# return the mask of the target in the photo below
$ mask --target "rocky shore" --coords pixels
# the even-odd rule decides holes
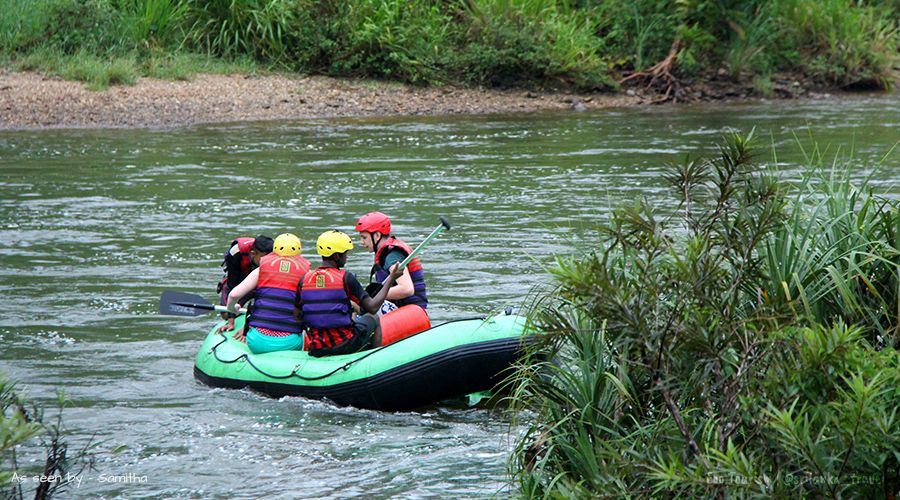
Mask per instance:
[[[142,78],[134,86],[115,86],[105,91],[90,91],[82,83],[30,72],[11,72],[0,69],[0,130],[17,129],[84,127],[133,127],[166,128],[205,123],[348,117],[508,113],[550,110],[583,110],[651,104],[658,97],[630,89],[620,93],[579,94],[563,92],[467,89],[452,87],[425,88],[382,82],[314,77],[294,77],[283,75],[199,75],[189,81],[173,81]],[[692,100],[745,100],[753,90],[729,84],[717,83],[714,78],[690,88]],[[832,97],[828,94],[813,94],[789,80],[773,89],[776,98],[809,97]]]
[[[343,117],[501,113],[546,110],[584,109],[636,105],[648,101],[638,95],[616,94],[577,95],[568,93],[464,89],[451,87],[423,88],[380,82],[342,80],[324,77],[293,78],[281,75],[256,76],[240,75],[199,75],[191,81],[170,81],[142,78],[133,86],[116,86],[104,91],[88,91],[83,83],[64,80],[35,73],[0,72],[0,129],[71,127],[173,127],[203,123]]]

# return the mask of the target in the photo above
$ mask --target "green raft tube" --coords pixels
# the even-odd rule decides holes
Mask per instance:
[[[284,351],[260,354],[252,354],[245,343],[234,340],[231,332],[215,333],[217,325],[209,333],[197,356],[194,371],[195,378],[211,387],[248,388],[273,397],[296,396],[311,398],[326,398],[340,405],[388,411],[403,411],[433,404],[490,389],[500,382],[514,362],[522,356],[526,343],[534,337],[526,332],[525,317],[508,314],[484,318],[457,320],[442,324],[385,346],[353,354],[315,358],[302,351]],[[243,327],[244,316],[239,316],[234,323],[237,328]]]

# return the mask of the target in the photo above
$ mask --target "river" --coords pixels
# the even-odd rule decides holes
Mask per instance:
[[[545,282],[555,254],[581,249],[611,208],[644,196],[665,204],[668,196],[661,176],[665,162],[712,150],[722,133],[755,128],[765,160],[774,146],[785,175],[798,176],[805,166],[795,141],[810,145],[809,134],[832,151],[854,149],[860,176],[872,174],[874,185],[889,195],[900,195],[900,154],[895,152],[877,171],[869,167],[900,139],[900,96],[885,95],[821,101],[787,101],[616,109],[595,112],[416,118],[353,119],[213,125],[161,130],[107,129],[0,131],[0,291],[5,299],[0,318],[0,369],[52,415],[58,389],[66,392],[64,422],[72,447],[93,440],[97,464],[60,497],[193,498],[351,498],[509,497],[506,463],[518,428],[502,410],[438,407],[405,413],[381,413],[297,398],[274,400],[246,391],[211,389],[192,379],[193,358],[213,319],[157,316],[159,293],[174,289],[214,297],[222,253],[234,236],[294,232],[302,238],[305,256],[315,262],[314,241],[320,232],[334,227],[351,233],[356,217],[376,208],[393,216],[395,233],[415,245],[446,215],[454,226],[424,252],[433,323],[525,306],[531,290]],[[365,276],[372,256],[361,251],[351,255],[349,269]],[[39,469],[34,446],[19,450],[26,472]]]

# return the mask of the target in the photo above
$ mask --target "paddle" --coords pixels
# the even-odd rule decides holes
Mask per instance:
[[[224,312],[229,312],[225,306],[211,304],[202,295],[173,291],[163,291],[160,300],[159,314],[181,316],[197,316],[211,311]],[[237,310],[238,314],[246,312],[238,306]]]
[[[448,221],[445,217],[441,216],[439,218],[441,223],[400,263],[398,269],[402,270],[407,267],[412,260],[422,251],[427,244],[439,234],[445,230],[449,230],[451,227]],[[386,283],[388,278],[387,278],[381,283],[370,283],[366,289],[368,294],[374,296]]]

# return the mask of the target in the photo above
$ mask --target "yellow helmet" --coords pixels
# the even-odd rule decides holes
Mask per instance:
[[[317,250],[318,254],[324,257],[328,257],[336,253],[342,253],[352,249],[353,245],[351,238],[345,233],[335,230],[330,230],[321,234],[317,240]]]
[[[283,257],[287,257],[299,255],[301,251],[301,244],[300,240],[296,235],[289,233],[285,233],[278,236],[274,241],[273,250],[275,254]]]

